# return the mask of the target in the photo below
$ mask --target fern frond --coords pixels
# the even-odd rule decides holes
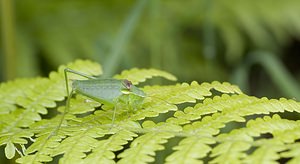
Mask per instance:
[[[139,83],[143,82],[147,79],[154,77],[163,77],[169,80],[170,80],[174,81],[178,79],[173,75],[164,71],[159,70],[155,69],[141,69],[133,68],[133,69],[122,71],[122,73],[118,75],[115,75],[114,78],[119,79],[127,79],[129,80],[135,85]]]
[[[17,160],[18,163],[40,163],[52,161],[52,157],[50,157],[50,155],[54,147],[58,146],[62,138],[62,136],[57,136],[59,135],[54,136],[46,135],[41,135],[43,136],[39,136],[31,146],[26,150],[25,155],[18,159]]]
[[[211,144],[215,143],[215,141],[208,138],[189,137],[180,141],[180,143],[172,149],[176,151],[166,158],[166,162],[171,164],[175,163],[179,164],[184,163],[202,163],[204,162],[197,160],[206,156],[211,150],[212,148],[207,144]]]
[[[237,151],[244,156],[242,161],[246,163],[271,163],[280,158],[280,152],[284,151],[289,150],[292,145],[298,143],[293,143],[295,140],[300,138],[299,129],[300,129],[300,125],[298,121],[293,121],[279,118],[279,115],[275,115],[272,117],[266,116],[263,118],[258,118],[254,120],[250,120],[247,124],[247,127],[235,130],[228,134],[223,134],[218,136],[218,141],[222,143],[216,147],[213,151],[212,156],[219,156],[214,160],[217,162],[223,161],[225,157],[230,162],[236,162],[238,159],[240,163],[242,158],[235,157],[230,161],[228,158],[229,155],[226,153],[230,152],[233,154],[238,154],[231,151]],[[251,146],[254,150],[255,149],[253,153],[248,156],[242,152],[250,149]],[[255,137],[259,137],[265,134],[270,134],[270,139],[261,138],[255,139]],[[240,150],[234,150],[234,147],[244,148]],[[235,146],[232,144],[237,144],[238,142],[240,146],[237,145]],[[239,140],[231,140],[234,138]]]
[[[243,160],[243,162],[248,163],[276,163],[275,161],[279,159],[280,159],[279,151],[280,152],[281,152],[285,150],[284,146],[279,144],[275,142],[267,142],[270,144],[266,145],[263,145],[258,148],[258,149],[253,152],[253,154],[245,158],[245,160]]]
[[[5,148],[5,154],[8,159],[14,158],[16,150],[17,151],[19,151],[20,147],[23,148],[25,144],[28,144],[28,139],[32,139],[30,138],[35,134],[32,132],[24,131],[20,129],[16,128],[14,129],[10,129],[12,130],[8,133],[1,133],[0,138],[0,145],[6,145]]]
[[[213,163],[241,163],[241,159],[246,157],[246,153],[243,151],[245,151],[250,148],[250,145],[247,143],[240,141],[236,141],[232,142],[227,142],[219,144],[217,147],[212,150],[211,158],[212,157],[216,157],[210,162]]]
[[[17,104],[35,113],[40,114],[47,114],[47,111],[48,112],[46,108],[52,108],[56,106],[55,101],[60,101],[64,99],[64,94],[61,92],[57,91],[56,86],[51,80],[47,79],[38,79],[39,83],[34,83],[30,84],[25,88],[22,89],[24,96],[25,97],[19,97],[16,101]],[[34,87],[36,90],[32,91]],[[39,91],[44,91],[42,92],[37,92]]]
[[[115,155],[113,152],[113,151],[117,151],[122,149],[124,145],[128,143],[128,141],[133,140],[133,137],[135,137],[138,135],[136,134],[126,130],[120,130],[110,137],[108,139],[104,140],[94,143],[96,145],[95,148],[92,153],[88,155],[85,159],[83,159],[82,163],[92,163],[96,161],[99,163],[115,163],[114,161]]]
[[[154,124],[156,123],[149,121],[145,121],[143,125],[144,130],[149,130],[149,132],[136,138],[131,144],[130,147],[120,154],[119,155],[118,157],[122,159],[117,163],[123,164],[130,163],[145,163],[154,162],[154,160],[153,156],[155,155],[155,151],[162,150],[165,148],[162,144],[166,143],[168,138],[174,137],[174,134],[167,132],[169,130],[173,128],[175,126],[171,126],[166,124]]]
[[[222,83],[222,84],[218,82],[206,83],[199,84],[195,81],[193,81],[190,85],[186,83],[168,86],[147,86],[143,89],[147,94],[147,96],[161,99],[166,101],[167,102],[176,104],[180,104],[186,102],[196,102],[196,100],[202,100],[207,96],[211,96],[212,94],[210,90],[214,89],[222,93],[242,93],[237,86],[231,85],[228,83]]]
[[[76,98],[72,99],[71,98],[70,104],[73,104],[71,105],[69,110],[68,113],[73,114],[83,114],[85,113],[94,111],[96,107],[98,107],[102,104],[100,103],[90,99],[85,96],[80,95],[76,95]],[[62,113],[64,112],[66,107],[64,106],[60,106],[57,110],[61,112]]]
[[[19,80],[11,81],[10,81],[6,83],[1,83],[0,86],[0,113],[2,114],[6,114],[16,109],[15,101],[20,95],[24,95],[23,94],[22,90],[27,87],[27,85],[31,84],[36,80],[34,79],[17,79]]]
[[[286,158],[293,158],[287,163],[292,164],[296,164],[300,162],[300,155],[299,157],[300,151],[300,143],[291,143],[293,144],[289,144],[287,145],[289,149],[287,150],[289,151],[283,152],[279,155],[281,155],[281,157]]]
[[[168,138],[171,138],[173,135],[169,133],[148,133],[139,137],[133,141],[130,148],[126,150],[118,156],[118,157],[122,159],[118,162],[121,164],[130,163],[136,164],[134,163],[145,163],[154,162],[154,160],[153,156],[155,155],[155,151],[162,150],[165,148],[160,144],[166,143]]]
[[[94,148],[95,148],[95,143],[97,143],[97,141],[95,138],[103,137],[105,134],[101,128],[97,127],[94,127],[90,128],[80,128],[78,131],[78,128],[72,130],[74,131],[68,131],[68,137],[63,140],[62,141],[51,153],[51,156],[55,156],[57,155],[64,154],[63,158],[61,158],[61,162],[64,163],[76,163],[83,158],[86,157],[86,153],[90,151]]]
[[[2,103],[7,105],[0,107],[0,111],[6,111],[0,116],[1,120],[1,124],[0,128],[1,133],[8,134],[7,138],[10,139],[0,138],[4,140],[0,145],[7,143],[12,143],[24,145],[28,142],[22,138],[30,138],[33,133],[25,131],[27,135],[21,134],[15,134],[22,130],[21,128],[28,127],[36,121],[42,120],[40,114],[47,114],[48,112],[47,108],[52,108],[56,106],[56,101],[62,101],[66,95],[64,79],[63,72],[63,66],[59,68],[59,72],[52,72],[49,79],[45,78],[23,79],[12,82],[5,84],[1,84],[1,88],[0,94],[4,98],[0,100],[5,102]],[[90,72],[94,72],[99,73],[95,71],[97,67],[100,68],[98,64],[88,61],[79,60],[70,65],[69,63],[68,67],[76,67],[92,66]],[[20,106],[23,108],[18,108],[15,106]]]
[[[23,163],[43,163],[53,161],[54,158],[59,158],[60,163],[144,163],[155,162],[157,152],[163,150],[165,163],[255,163],[260,162],[273,163],[284,158],[292,158],[289,162],[295,163],[299,162],[298,152],[300,151],[298,142],[300,138],[300,122],[285,118],[283,113],[291,112],[299,117],[300,109],[300,103],[294,100],[259,98],[243,94],[237,86],[226,83],[215,82],[199,84],[196,82],[162,86],[157,85],[141,88],[147,95],[138,108],[132,111],[130,106],[126,104],[117,108],[114,122],[112,125],[112,119],[114,111],[113,107],[103,105],[85,96],[77,94],[71,98],[69,111],[57,101],[65,99],[66,94],[63,70],[67,67],[77,70],[82,68],[85,73],[92,75],[101,74],[101,69],[98,64],[88,61],[79,60],[74,63],[59,68],[58,72],[51,72],[48,78],[23,79],[0,84],[0,102],[7,105],[0,105],[0,145],[4,147],[6,157],[10,159],[16,156],[16,152],[21,155],[16,162]],[[153,72],[148,70],[141,70],[141,76],[138,69],[134,69],[137,83],[153,76]],[[47,115],[47,119],[41,117],[51,111],[57,111],[58,115]],[[70,75],[71,79],[83,78],[76,75]],[[165,153],[165,149],[172,150],[172,152]]]

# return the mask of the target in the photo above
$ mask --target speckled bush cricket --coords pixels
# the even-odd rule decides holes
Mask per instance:
[[[67,95],[67,99],[65,112],[68,112],[70,107],[70,99],[74,93],[81,94],[101,103],[114,108],[112,119],[112,125],[115,121],[116,109],[116,103],[124,103],[133,108],[138,108],[142,103],[146,95],[142,90],[132,84],[129,80],[125,79],[121,80],[112,78],[104,79],[92,76],[73,70],[69,68],[65,68],[64,72],[65,78],[66,87]],[[72,89],[70,93],[68,83],[69,80],[67,74],[71,73],[87,78],[87,80],[73,80],[72,85]]]

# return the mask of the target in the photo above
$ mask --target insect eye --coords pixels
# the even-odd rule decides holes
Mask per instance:
[[[124,86],[129,90],[130,90],[132,86],[132,82],[126,79],[124,81]]]

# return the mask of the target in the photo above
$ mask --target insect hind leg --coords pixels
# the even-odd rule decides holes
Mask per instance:
[[[86,78],[91,79],[97,79],[97,77],[88,75],[88,74],[83,73],[69,68],[65,68],[64,70],[65,76],[66,79],[67,77],[67,73],[72,73]]]
[[[60,128],[61,127],[66,115],[69,111],[70,107],[70,102],[71,98],[73,95],[74,91],[72,89],[70,95],[69,93],[66,101],[66,104],[64,112],[63,112],[61,117],[62,117],[59,122],[58,126],[56,128],[53,133],[54,135],[58,135],[57,134]]]
[[[114,105],[113,113],[112,120],[112,126],[113,128],[114,124],[116,113],[116,105]]]

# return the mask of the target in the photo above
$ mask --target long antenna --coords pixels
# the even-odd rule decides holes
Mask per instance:
[[[155,96],[147,95],[146,94],[145,98],[149,97],[150,98],[155,98],[164,102],[168,104],[169,105],[176,105],[176,104],[171,103],[161,98]]]

